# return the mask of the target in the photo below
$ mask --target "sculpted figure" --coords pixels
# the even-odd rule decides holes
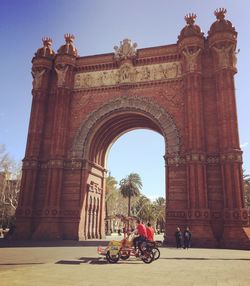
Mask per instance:
[[[64,65],[58,65],[60,66],[56,67],[55,68],[57,75],[58,80],[57,83],[58,87],[60,87],[64,85],[66,77],[67,69],[68,71],[68,66]]]
[[[46,70],[47,69],[42,68],[44,69],[37,69],[32,71],[33,80],[32,84],[34,89],[39,89],[41,87],[43,76]]]
[[[232,45],[231,45],[227,47],[223,46],[220,48],[213,47],[213,48],[216,52],[218,56],[218,62],[220,67],[229,67],[230,65],[230,52],[232,48]]]
[[[86,74],[88,75],[85,75],[84,80],[84,87],[91,87],[93,84],[93,78],[90,74]]]
[[[79,74],[78,73],[75,77],[75,87],[81,87],[81,75]]]
[[[119,71],[119,82],[122,83],[129,82],[133,82],[135,79],[135,71],[130,65],[126,64],[122,66],[121,67]]]
[[[166,72],[163,66],[160,64],[158,69],[158,73],[160,78],[159,79],[165,78],[166,76]]]
[[[240,51],[240,49],[238,49],[237,52],[233,52],[233,67],[236,68],[237,64],[237,56],[236,56]]]
[[[196,52],[190,51],[187,49],[183,51],[183,53],[186,59],[187,63],[187,70],[190,71],[194,71],[196,69],[197,65],[197,58],[201,51],[200,47]]]
[[[150,79],[150,69],[147,67],[145,67],[142,72],[142,80],[146,80]]]

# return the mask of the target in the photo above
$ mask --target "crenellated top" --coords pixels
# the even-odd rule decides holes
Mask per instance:
[[[77,50],[74,45],[73,43],[75,38],[74,35],[70,34],[65,34],[64,36],[66,44],[62,45],[58,50],[58,54],[63,55],[68,55],[77,57],[78,55]]]
[[[53,58],[55,55],[55,53],[51,47],[52,43],[52,39],[48,37],[44,37],[42,38],[43,46],[43,47],[38,49],[36,53],[35,54],[36,57],[42,57]]]
[[[191,14],[187,14],[184,18],[186,22],[187,25],[182,29],[179,36],[178,35],[178,39],[180,42],[183,38],[195,36],[198,37],[203,37],[204,33],[201,30],[199,26],[195,24],[196,14],[190,13]]]
[[[234,27],[230,21],[225,19],[225,15],[227,12],[228,11],[224,8],[220,8],[215,10],[214,14],[216,17],[216,21],[212,24],[208,33],[209,37],[210,36],[215,33],[225,32],[229,32],[235,35],[235,37],[237,36],[237,32],[236,32]]]

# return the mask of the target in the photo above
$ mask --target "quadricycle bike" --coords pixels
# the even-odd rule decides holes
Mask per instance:
[[[107,247],[99,246],[97,250],[98,254],[105,256],[109,263],[116,263],[120,260],[126,260],[133,256],[137,257],[143,261],[143,262],[148,264],[156,260],[160,257],[160,251],[158,247],[162,243],[159,241],[152,241],[146,240],[141,243],[140,247],[134,248],[133,244],[134,234],[132,233],[128,235],[124,234],[124,238],[120,241],[114,240],[110,241]]]

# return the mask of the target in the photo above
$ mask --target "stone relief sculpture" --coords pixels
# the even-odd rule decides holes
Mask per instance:
[[[233,52],[233,67],[236,68],[237,66],[237,55],[240,51],[240,49],[238,49],[237,52]]]
[[[150,75],[150,69],[147,67],[145,67],[142,72],[141,80],[142,78],[142,80],[146,80],[150,79],[151,75],[150,77],[151,73]]]
[[[123,64],[125,65],[122,65],[119,71],[119,83],[134,82],[135,80],[135,70],[132,65],[128,64]]]
[[[201,51],[200,47],[198,50],[194,52],[191,50],[185,49],[187,50],[183,50],[183,53],[186,59],[187,63],[187,71],[193,72],[194,71],[197,69],[197,58]]]
[[[110,86],[118,84],[127,83],[136,83],[143,82],[178,78],[182,76],[182,71],[180,62],[174,62],[158,64],[148,65],[138,67],[134,67],[131,63],[127,63],[122,64],[119,69],[102,71],[87,72],[83,73],[79,73],[75,75],[75,81],[74,85],[75,89],[90,88],[106,86]]]
[[[216,52],[218,56],[218,63],[220,67],[229,67],[230,65],[230,58],[231,54],[230,53],[232,49],[233,46],[231,45],[227,47],[223,46],[221,48],[213,47],[213,48]]]
[[[37,89],[41,88],[41,87],[43,76],[46,70],[45,68],[40,68],[32,71],[33,80],[32,85],[33,85],[33,89]]]
[[[66,77],[66,74],[68,70],[68,66],[64,65],[58,65],[58,67],[55,67],[55,68],[57,75],[58,80],[57,82],[57,86],[60,87],[64,85]]]
[[[114,47],[115,53],[115,59],[118,60],[124,60],[132,58],[137,55],[136,54],[137,43],[131,43],[133,42],[129,39],[125,39],[122,41],[120,41],[120,47],[116,46]]]

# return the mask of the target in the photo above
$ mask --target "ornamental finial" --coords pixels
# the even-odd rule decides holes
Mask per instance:
[[[193,25],[195,23],[195,19],[197,18],[196,14],[192,13],[188,13],[190,14],[187,14],[184,18],[188,26],[189,25]]]
[[[116,46],[114,47],[115,53],[115,59],[119,60],[123,60],[130,59],[136,56],[136,53],[137,43],[131,43],[133,42],[129,39],[125,39],[122,41],[120,41],[120,47]]]
[[[67,44],[72,44],[73,43],[75,38],[74,35],[68,33],[64,35],[65,40]]]
[[[225,17],[226,12],[227,14],[227,10],[224,8],[219,8],[214,11],[214,15],[216,16],[217,20],[223,20]]]
[[[48,37],[44,37],[42,38],[43,44],[43,45],[46,49],[47,46],[49,48],[52,44],[52,39]]]

